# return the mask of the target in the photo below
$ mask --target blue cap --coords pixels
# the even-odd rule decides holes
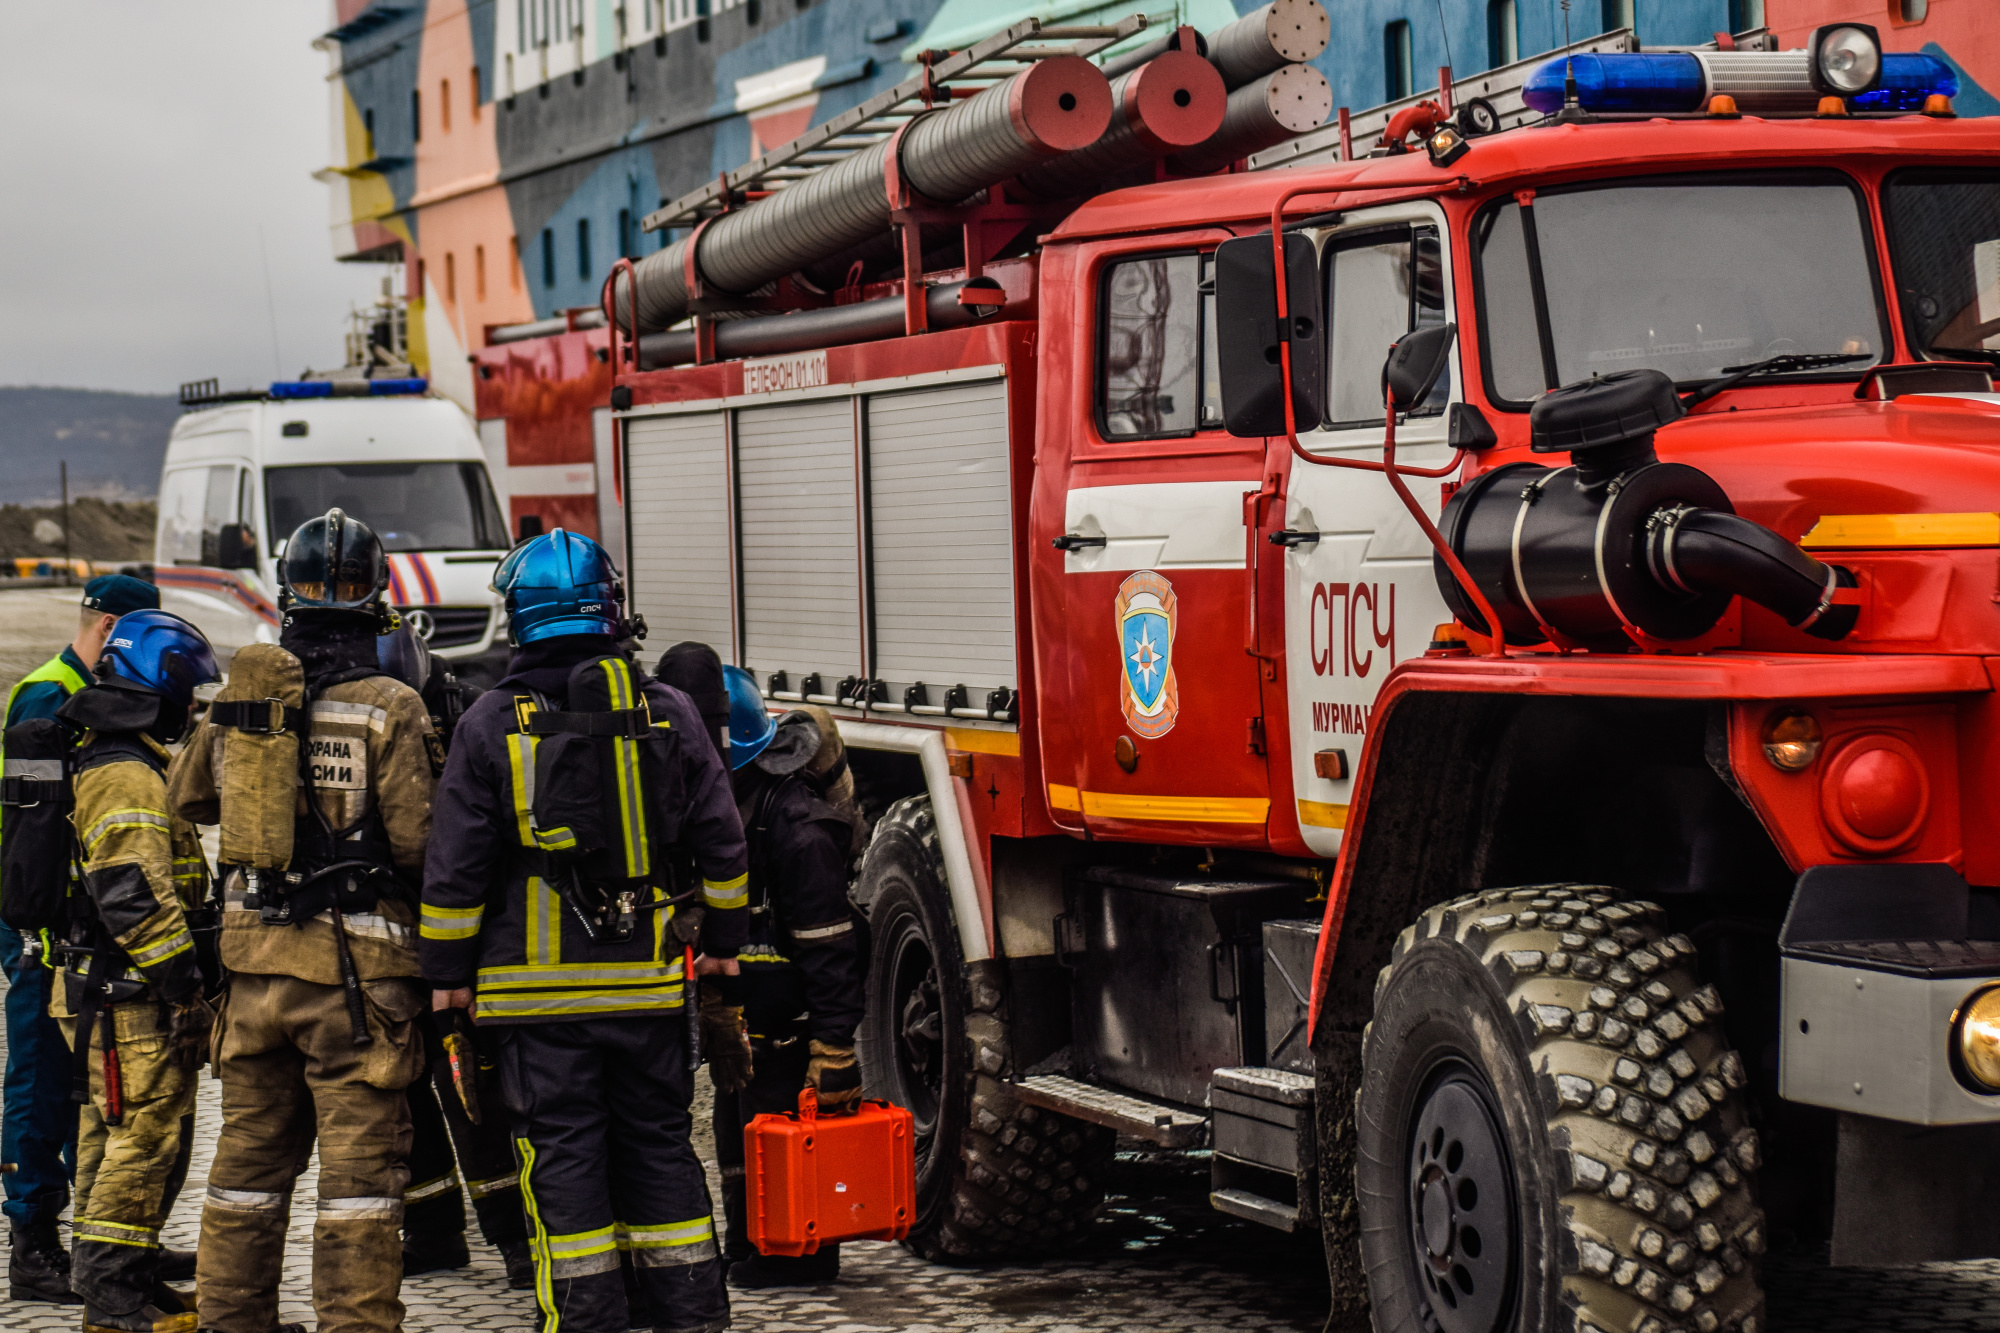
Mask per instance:
[[[141,609],[121,616],[111,629],[97,668],[100,672],[141,686],[177,706],[186,707],[192,702],[195,686],[221,678],[210,644],[195,626],[173,614],[155,609]]]
[[[729,701],[729,742],[727,757],[732,770],[739,769],[754,761],[770,743],[776,731],[776,721],[766,709],[761,693],[751,673],[741,667],[730,665],[723,668]]]
[[[593,539],[558,528],[516,547],[496,570],[493,587],[503,595],[512,641],[519,646],[557,636],[584,634],[620,635],[625,627],[621,618],[622,581],[607,552]]]
[[[159,593],[156,585],[129,575],[113,574],[93,577],[84,586],[82,604],[84,608],[117,617],[137,610],[157,610],[161,607]]]

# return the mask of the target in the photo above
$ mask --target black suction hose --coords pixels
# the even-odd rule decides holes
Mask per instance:
[[[1652,576],[1664,587],[1691,595],[1727,591],[1778,613],[1789,624],[1821,639],[1838,640],[1854,629],[1859,607],[1833,604],[1834,589],[1856,584],[1851,572],[1819,561],[1765,526],[1733,514],[1705,508],[1684,506],[1658,510],[1648,521],[1647,560]]]

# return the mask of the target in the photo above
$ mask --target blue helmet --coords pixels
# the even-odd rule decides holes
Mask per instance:
[[[155,609],[143,609],[122,615],[112,626],[98,665],[99,672],[139,685],[182,709],[191,705],[195,686],[220,679],[212,648],[199,629],[176,615]]]
[[[729,741],[727,756],[731,770],[740,769],[755,760],[770,743],[776,731],[776,721],[769,713],[753,676],[745,669],[732,665],[723,667],[729,702]]]
[[[519,645],[562,635],[599,634],[621,637],[628,632],[644,633],[622,618],[623,583],[607,552],[593,539],[558,528],[518,546],[497,567],[492,587],[503,595],[512,642]]]

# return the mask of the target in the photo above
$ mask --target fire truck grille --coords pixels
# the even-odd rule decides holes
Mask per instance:
[[[486,631],[493,609],[485,606],[413,606],[398,608],[406,618],[413,620],[430,648],[439,649],[468,645],[478,642]]]

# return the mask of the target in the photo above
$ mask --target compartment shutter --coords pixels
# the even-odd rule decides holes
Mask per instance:
[[[804,673],[820,672],[829,691],[844,677],[862,673],[862,640],[852,400],[840,397],[738,411],[737,444],[744,641],[742,664],[762,678],[771,671],[787,670],[795,687]]]
[[[873,396],[867,405],[876,677],[891,682],[891,699],[900,699],[900,686],[925,681],[933,704],[943,703],[943,689],[957,683],[968,686],[975,707],[984,703],[981,690],[1017,686],[1006,384],[1004,380]]]
[[[628,575],[633,605],[649,622],[648,648],[656,652],[686,640],[708,643],[727,661],[732,652],[727,463],[723,415],[718,413],[632,418],[626,424],[627,499],[632,529],[636,536]]]

